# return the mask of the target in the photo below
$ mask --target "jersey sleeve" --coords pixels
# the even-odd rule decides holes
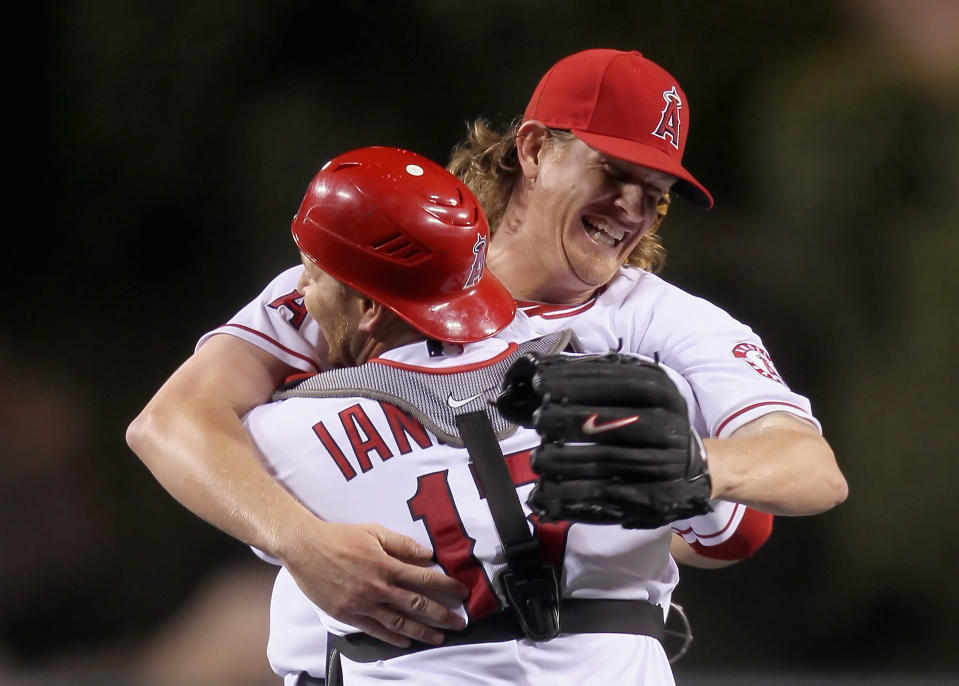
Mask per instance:
[[[314,373],[327,369],[327,345],[318,325],[307,312],[302,296],[295,288],[303,268],[299,265],[283,271],[269,283],[259,296],[244,307],[226,323],[203,335],[196,345],[197,350],[211,337],[218,334],[229,334],[242,339],[262,349],[297,369]]]
[[[772,532],[773,516],[741,504],[718,500],[711,503],[713,510],[709,513],[673,523],[673,531],[679,535],[700,555],[714,559],[729,560],[739,560],[751,556],[767,541]]]
[[[711,502],[712,512],[672,523],[672,529],[688,543],[696,553],[711,558],[725,560],[739,560],[750,556],[766,542],[771,534],[773,516],[741,504],[720,500]],[[686,401],[691,425],[702,434],[704,421],[691,387],[683,376],[668,366],[660,365],[677,387]],[[635,356],[646,361],[653,361],[642,355]]]
[[[719,307],[670,285],[647,273],[641,287],[634,290],[638,301],[642,290],[642,305],[628,309],[635,318],[628,347],[649,354],[657,353],[663,363],[678,371],[689,382],[703,415],[708,436],[726,437],[745,424],[771,412],[785,411],[807,420],[821,431],[808,399],[790,390],[778,372],[758,335]],[[649,289],[655,294],[650,305]],[[628,308],[632,295],[624,302]]]

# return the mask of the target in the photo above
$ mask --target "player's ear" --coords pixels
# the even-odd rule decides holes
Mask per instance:
[[[393,336],[400,331],[411,327],[391,310],[380,303],[368,298],[364,298],[361,304],[362,309],[358,326],[359,330],[369,335],[383,339]]]
[[[548,128],[537,120],[529,120],[522,124],[517,133],[517,155],[524,177],[528,180],[533,180],[537,177],[541,163],[541,159],[544,149],[544,145],[549,136]]]
[[[360,301],[360,317],[358,327],[361,331],[368,333],[381,326],[385,318],[392,313],[381,304],[368,297],[361,296]]]
[[[391,310],[377,302],[371,300],[364,303],[364,309],[359,324],[359,330],[371,338],[388,343],[393,346],[400,345],[423,338],[423,334],[415,329]]]

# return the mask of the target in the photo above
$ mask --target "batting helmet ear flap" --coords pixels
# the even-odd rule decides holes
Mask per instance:
[[[458,179],[437,164],[413,152],[397,148],[368,147],[341,154],[324,165],[312,181],[290,228],[299,250],[325,272],[384,305],[426,336],[454,343],[465,343],[488,337],[505,327],[515,315],[515,303],[506,289],[484,269],[490,234],[486,218],[471,191]]]

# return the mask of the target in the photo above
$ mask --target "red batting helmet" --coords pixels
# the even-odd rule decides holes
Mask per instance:
[[[487,220],[470,190],[445,169],[416,153],[396,148],[368,147],[344,153],[326,163],[310,184],[291,228],[297,247],[323,271],[384,305],[425,335],[448,342],[471,342],[491,336],[505,327],[515,315],[515,302],[503,285],[484,269],[489,235]]]

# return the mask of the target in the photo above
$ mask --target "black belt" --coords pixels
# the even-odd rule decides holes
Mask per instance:
[[[645,601],[608,599],[562,599],[560,614],[560,634],[613,633],[651,636],[662,642],[665,630],[663,608]],[[506,610],[469,625],[460,632],[447,632],[445,642],[439,646],[415,641],[407,648],[397,647],[363,633],[357,633],[341,636],[330,634],[328,638],[334,648],[347,658],[356,662],[366,663],[442,647],[525,639],[526,635],[512,611]]]

